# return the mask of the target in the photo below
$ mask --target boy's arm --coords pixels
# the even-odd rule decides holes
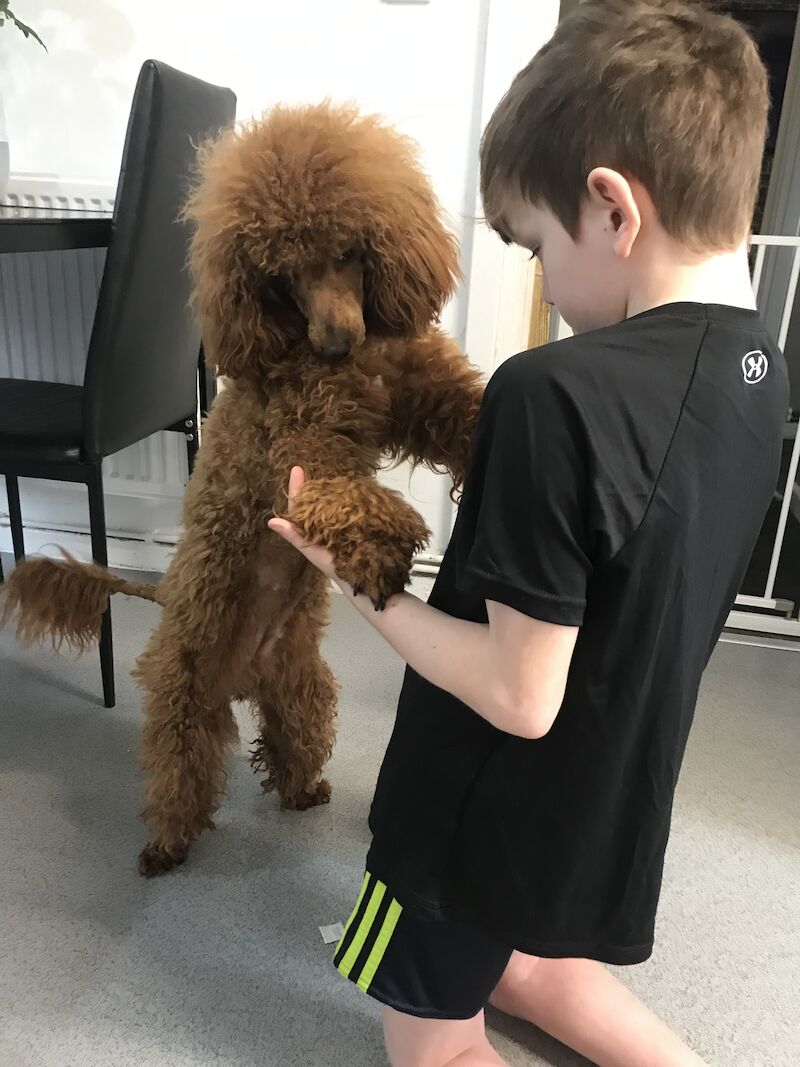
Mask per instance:
[[[578,628],[539,621],[497,602],[487,601],[489,624],[484,625],[453,618],[405,592],[390,599],[383,613],[376,613],[365,596],[354,596],[351,588],[340,580],[336,583],[361,614],[420,676],[461,700],[500,730],[528,739],[540,738],[549,731],[561,707]]]
[[[285,519],[275,518],[268,525],[302,553],[311,563],[336,582],[353,605],[415,671],[435,685],[455,696],[499,729],[526,738],[539,738],[548,732],[560,708],[578,628],[539,621],[502,604],[487,600],[489,625],[456,619],[405,593],[392,597],[382,612],[376,612],[366,596],[356,596],[350,586],[336,575],[332,553],[318,545],[306,544],[300,531]],[[294,467],[288,491],[290,515],[304,481],[303,471]]]

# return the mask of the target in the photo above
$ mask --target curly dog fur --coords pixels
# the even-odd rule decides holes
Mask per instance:
[[[16,609],[20,638],[47,636],[83,647],[97,632],[108,595],[118,590],[157,599],[164,611],[135,670],[146,695],[141,759],[148,776],[144,816],[152,838],[140,856],[141,873],[150,876],[182,862],[192,840],[209,827],[223,791],[227,751],[236,737],[231,699],[246,699],[256,707],[261,727],[252,760],[286,807],[301,809],[328,801],[331,788],[322,775],[334,741],[337,686],[318,649],[328,610],[328,586],[324,578],[266,526],[271,515],[285,512],[289,470],[303,465],[307,478],[291,517],[308,537],[333,549],[339,574],[371,599],[377,610],[407,583],[412,557],[429,536],[424,523],[402,496],[379,485],[374,476],[384,460],[406,460],[449,471],[457,486],[463,479],[482,392],[479,374],[434,323],[459,279],[457,249],[410,141],[375,118],[326,104],[304,108],[280,108],[200,149],[200,177],[185,210],[195,229],[190,253],[206,353],[227,380],[204,427],[203,444],[184,500],[184,535],[159,589],[135,587],[97,567],[39,560],[21,564],[10,577],[6,615]]]

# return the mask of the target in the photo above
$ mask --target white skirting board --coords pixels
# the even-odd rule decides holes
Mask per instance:
[[[109,565],[115,568],[164,573],[171,559],[181,530],[177,529],[157,531],[152,539],[144,540],[131,531],[109,529],[108,536]],[[30,557],[41,555],[59,558],[59,548],[63,548],[78,559],[88,561],[92,559],[90,536],[85,530],[57,528],[25,528],[26,554]],[[413,581],[423,587],[431,586],[437,574],[441,557],[423,555],[416,557],[412,571]],[[0,552],[10,554],[13,550],[11,534],[7,519],[0,519]]]
[[[145,571],[164,572],[167,568],[174,550],[177,530],[170,540],[144,539],[131,531],[109,528],[107,545],[110,567]],[[63,548],[79,560],[88,561],[92,559],[91,544],[88,530],[58,528],[26,527],[24,532],[26,555],[30,557],[42,555],[59,558],[59,548]],[[0,552],[12,554],[12,540],[7,518],[4,514],[0,519]],[[156,537],[168,537],[168,533],[156,531]]]

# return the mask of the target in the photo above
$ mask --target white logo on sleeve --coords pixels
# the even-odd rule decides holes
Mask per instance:
[[[766,355],[760,350],[754,350],[746,354],[742,361],[742,366],[745,384],[756,384],[764,379],[768,371],[768,360]]]

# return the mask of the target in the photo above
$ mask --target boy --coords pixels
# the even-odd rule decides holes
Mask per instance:
[[[458,519],[429,605],[403,593],[378,614],[340,582],[349,599],[410,665],[369,819],[373,835],[362,892],[335,957],[339,969],[382,1003],[387,1046],[393,1067],[469,1067],[502,1063],[484,1036],[483,1007],[488,1002],[534,1022],[602,1067],[675,1067],[703,1062],[608,973],[601,963],[636,964],[650,957],[673,795],[703,671],[732,603],[775,486],[788,398],[785,364],[754,311],[746,251],[768,114],[766,76],[752,41],[736,23],[683,0],[585,0],[516,79],[488,125],[481,148],[481,182],[487,220],[501,235],[540,256],[546,292],[577,336],[515,357],[503,364],[487,387]],[[333,560],[284,520],[270,524],[335,580]],[[302,471],[294,469],[290,497],[302,487]]]

